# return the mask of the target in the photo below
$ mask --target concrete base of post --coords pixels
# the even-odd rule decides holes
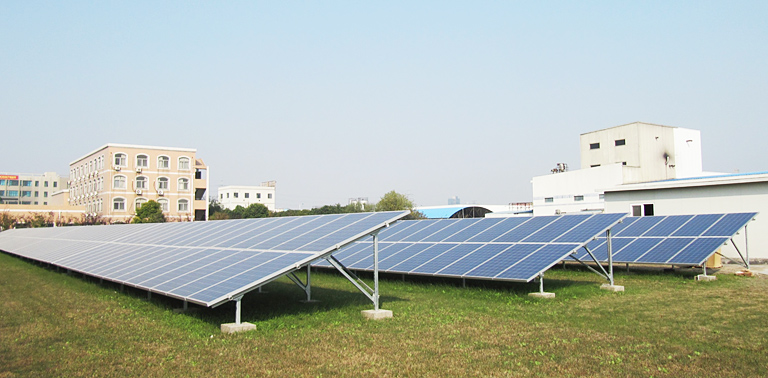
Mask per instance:
[[[221,333],[233,333],[254,330],[257,326],[251,323],[243,322],[239,324],[235,323],[231,323],[221,324]]]
[[[703,281],[707,282],[709,281],[713,281],[717,280],[717,278],[716,276],[708,275],[701,274],[696,276],[696,281]]]
[[[527,294],[531,297],[542,299],[551,299],[556,297],[555,293],[545,292],[534,292]]]
[[[603,290],[605,290],[613,292],[624,292],[624,286],[618,285],[604,284],[599,287]]]
[[[390,310],[386,310],[381,309],[377,310],[364,310],[360,313],[367,319],[373,320],[377,320],[389,318],[393,318],[393,312]]]

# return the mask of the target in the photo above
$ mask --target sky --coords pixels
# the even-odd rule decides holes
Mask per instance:
[[[531,177],[548,174],[559,161],[579,168],[579,134],[638,121],[701,130],[704,170],[720,172],[766,171],[765,146],[768,127],[768,1],[398,1],[376,2],[334,1],[224,1],[8,1],[0,3],[0,172],[68,174],[68,163],[108,143],[193,148],[210,167],[211,191],[222,185],[257,185],[268,180],[277,180],[276,207],[298,209],[347,202],[349,198],[366,197],[373,203],[391,189],[408,196],[417,206],[444,205],[455,195],[465,204],[495,205],[531,201]]]

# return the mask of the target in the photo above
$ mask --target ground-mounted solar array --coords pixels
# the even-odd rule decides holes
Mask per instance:
[[[383,230],[379,236],[379,268],[381,272],[529,282],[542,273],[618,223],[627,214],[579,214],[571,215],[527,217],[459,219],[401,221]],[[352,244],[332,255],[349,269],[368,271],[373,270],[373,250],[371,242],[362,241]],[[319,261],[314,266],[331,266],[327,262]]]
[[[614,263],[664,264],[687,266],[697,266],[702,264],[738,231],[749,223],[758,213],[732,213],[725,214],[674,215],[666,216],[627,217],[611,230],[611,245]],[[587,248],[601,261],[607,261],[607,238],[601,237],[587,244]],[[585,250],[574,256],[580,260],[591,259]]]
[[[0,250],[12,254],[58,266],[73,271],[199,304],[213,307],[242,295],[276,278],[300,268],[405,216],[409,212],[379,212],[332,215],[198,222],[21,229],[0,232]]]

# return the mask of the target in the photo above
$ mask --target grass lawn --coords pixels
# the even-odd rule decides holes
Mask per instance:
[[[588,271],[555,268],[546,274],[545,289],[558,295],[554,300],[530,300],[526,293],[539,290],[537,284],[469,282],[465,289],[455,280],[389,277],[381,282],[382,308],[394,311],[394,319],[367,322],[360,313],[373,305],[346,280],[335,274],[313,273],[313,298],[322,302],[303,305],[304,293],[286,278],[265,286],[266,293],[251,293],[243,299],[243,320],[258,325],[255,331],[229,335],[220,333],[220,324],[234,322],[234,303],[185,315],[172,312],[181,302],[156,295],[148,302],[146,293],[133,289],[119,294],[117,285],[67,275],[0,253],[0,377],[55,376],[78,377],[105,376],[277,377],[296,376],[317,377],[358,376],[378,377],[531,376],[556,377],[768,377],[768,278],[748,278],[722,274],[713,282],[695,282],[694,273],[630,272],[617,271],[616,283],[627,288],[623,294],[599,290],[600,277]]]

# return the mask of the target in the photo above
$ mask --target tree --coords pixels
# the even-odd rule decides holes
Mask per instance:
[[[405,219],[418,219],[425,218],[423,214],[417,211],[413,210],[414,205],[410,199],[406,195],[398,193],[393,190],[384,195],[376,205],[376,211],[387,211],[408,210],[412,213]]]
[[[163,214],[161,206],[159,203],[153,200],[150,200],[145,203],[144,202],[138,210],[137,208],[136,214],[131,223],[161,223],[166,221],[165,217]]]

